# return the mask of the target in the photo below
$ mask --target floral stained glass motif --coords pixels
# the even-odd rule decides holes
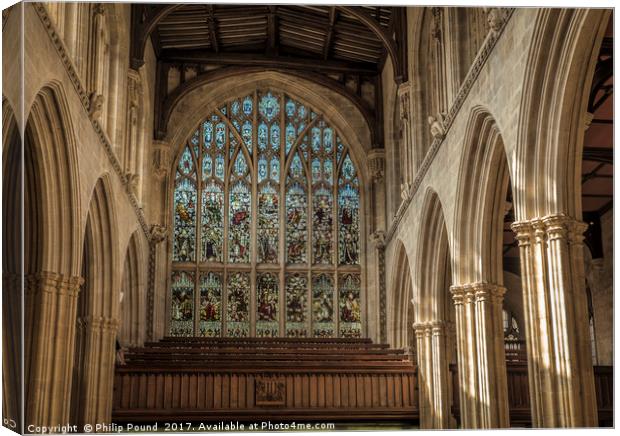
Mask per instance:
[[[333,279],[327,274],[313,275],[312,284],[312,324],[314,337],[334,337],[334,290]]]
[[[350,337],[354,338],[361,337],[361,318],[360,295],[360,277],[356,274],[343,274],[339,276],[339,323],[340,337]]]
[[[287,275],[286,280],[286,337],[305,337],[308,335],[307,320],[307,287],[308,281],[306,276],[298,273]]]
[[[277,275],[270,273],[258,274],[257,285],[257,302],[256,337],[277,337],[279,333],[278,312],[279,290]]]
[[[171,300],[171,309],[169,329],[170,336],[193,336],[194,332],[194,275],[192,272],[178,271],[173,271],[171,279],[171,287],[172,291]]]
[[[200,276],[200,336],[207,337],[220,337],[222,333],[222,281],[220,273],[209,272]]]
[[[224,196],[222,188],[218,184],[210,183],[202,190],[202,204],[201,217],[202,223],[201,236],[202,240],[201,253],[201,261],[222,261],[223,241]]]
[[[250,321],[250,279],[248,273],[240,272],[234,272],[229,274],[227,282],[227,293],[228,297],[227,302],[226,333],[226,337],[245,337],[249,336],[250,329],[249,319]]]

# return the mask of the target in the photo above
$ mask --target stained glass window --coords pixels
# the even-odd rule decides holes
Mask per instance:
[[[258,90],[223,103],[205,118],[180,149],[175,166],[171,218],[173,229],[171,244],[172,262],[168,332],[172,336],[253,337],[358,337],[362,335],[361,305],[363,292],[362,271],[360,175],[350,150],[338,133],[321,114],[297,99],[275,90]]]

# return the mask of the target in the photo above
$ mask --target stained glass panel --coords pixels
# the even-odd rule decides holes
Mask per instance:
[[[337,336],[357,337],[361,335],[360,304],[360,184],[358,173],[346,146],[327,121],[310,108],[279,92],[259,91],[246,96],[229,101],[205,119],[182,150],[175,173],[175,189],[173,195],[173,237],[172,244],[173,276],[170,332],[179,335],[222,336],[246,336],[255,331],[256,336],[329,337]],[[240,271],[225,273],[227,264],[248,263],[254,259],[260,272]],[[280,272],[274,268],[280,261],[282,255],[285,261]],[[255,159],[248,157],[254,146],[258,151]],[[284,286],[279,285],[280,274],[284,274]],[[310,261],[319,271],[309,271]],[[346,275],[336,265],[346,265]],[[283,320],[285,328],[282,332],[278,325]],[[285,310],[281,317],[279,313],[281,303]],[[256,222],[251,218],[255,206]],[[261,265],[271,264],[267,272]],[[192,267],[194,272],[180,271]],[[253,164],[258,174],[253,177]],[[201,309],[194,315],[194,307]]]
[[[222,188],[214,182],[205,187],[202,193],[202,208],[201,212],[202,228],[202,232],[201,261],[222,261],[223,239],[224,196]]]
[[[279,333],[278,312],[279,290],[277,275],[270,273],[258,274],[257,283],[257,312],[256,333],[257,337],[277,337]]]
[[[353,274],[343,274],[339,276],[339,323],[340,337],[361,337],[361,318],[360,295],[360,279],[359,275]]]
[[[286,218],[287,216],[286,231],[287,263],[306,263],[307,221],[307,195],[303,186],[297,183],[288,188],[286,196]]]
[[[171,279],[171,309],[169,329],[170,336],[192,336],[194,333],[193,318],[194,310],[194,275],[192,272],[178,271],[173,271]]]
[[[313,196],[313,239],[312,237],[313,246],[314,264],[332,264],[332,248],[333,244],[332,237],[332,222],[333,211],[332,192],[326,189],[321,188],[316,190]]]
[[[327,274],[313,275],[312,284],[312,315],[313,337],[334,337],[334,290],[333,279]]]
[[[247,184],[243,181],[239,181],[231,188],[229,204],[229,218],[228,257],[230,262],[250,262],[250,244],[251,236],[250,232],[251,216],[251,193]]]
[[[222,333],[222,283],[221,274],[212,272],[200,275],[200,336],[209,337],[220,337]]]
[[[287,275],[286,280],[286,337],[305,337],[308,335],[307,324],[307,287],[308,281],[306,276],[298,273]]]
[[[226,336],[231,337],[248,337],[250,331],[249,322],[250,318],[249,314],[250,306],[250,278],[248,273],[240,272],[234,272],[229,274],[227,282],[227,293],[228,297],[227,301]]]
[[[258,234],[257,238],[258,252],[258,262],[271,263],[278,263],[278,257],[279,210],[278,193],[271,184],[267,184],[260,189],[258,201]]]
[[[173,247],[173,261],[187,262],[195,260],[196,203],[196,186],[194,181],[190,179],[184,178],[177,181],[174,193],[174,224]]]

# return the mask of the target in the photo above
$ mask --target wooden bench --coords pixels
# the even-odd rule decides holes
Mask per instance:
[[[379,346],[366,339],[258,338],[165,338],[161,341],[130,349],[126,354],[127,365],[116,367],[114,389],[113,422],[157,422],[187,420],[197,422],[217,421],[229,419],[242,421],[276,419],[285,422],[294,420],[319,421],[396,421],[418,423],[418,413],[415,366],[403,350],[395,350],[383,345]]]

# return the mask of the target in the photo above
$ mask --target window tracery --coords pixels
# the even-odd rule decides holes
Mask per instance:
[[[168,334],[172,336],[286,337],[358,337],[362,335],[361,304],[362,271],[360,237],[360,177],[349,150],[337,133],[322,116],[307,106],[280,92],[259,90],[219,106],[203,121],[181,150],[176,167],[172,198],[173,239],[171,246],[172,265],[170,310]]]

